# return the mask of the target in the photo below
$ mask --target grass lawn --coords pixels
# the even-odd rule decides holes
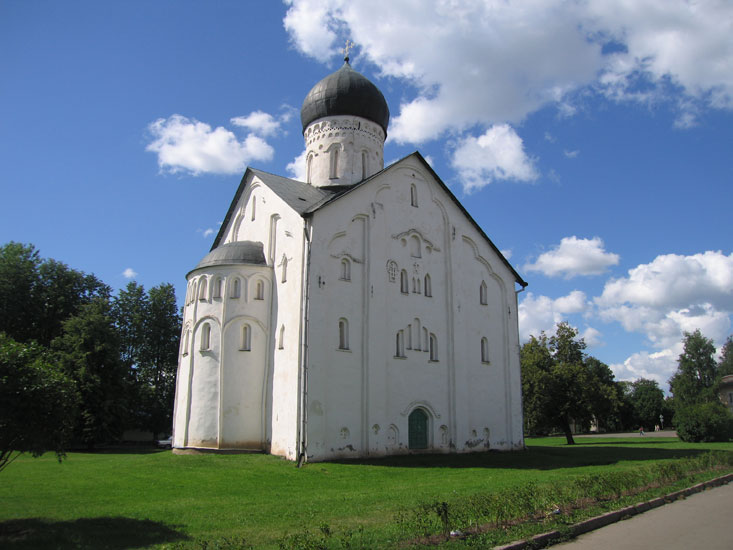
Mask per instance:
[[[190,540],[191,549],[198,538],[241,537],[257,548],[277,548],[279,539],[306,526],[316,527],[324,522],[338,530],[360,527],[376,531],[393,524],[398,510],[428,502],[506,489],[534,481],[541,484],[569,482],[579,476],[614,470],[629,470],[645,464],[698,455],[712,449],[733,451],[733,443],[687,444],[671,438],[629,438],[578,439],[575,447],[564,446],[564,438],[529,439],[526,452],[398,457],[361,462],[311,463],[298,470],[293,463],[267,455],[175,455],[168,451],[123,451],[70,454],[60,465],[51,454],[37,459],[23,455],[0,473],[0,547],[15,550],[37,548],[88,548],[92,549],[162,548]]]

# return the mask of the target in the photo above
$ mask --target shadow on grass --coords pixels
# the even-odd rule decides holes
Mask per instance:
[[[341,464],[368,465],[387,467],[418,468],[483,468],[551,470],[555,469],[615,464],[624,461],[654,461],[696,456],[708,451],[708,449],[679,449],[657,448],[658,442],[644,441],[644,445],[633,443],[585,442],[571,446],[530,446],[525,451],[509,452],[489,452],[465,454],[431,454],[394,456],[367,460],[363,459],[336,461]]]
[[[121,517],[102,517],[98,518],[84,518],[67,521],[57,521],[39,518],[17,519],[0,522],[0,548],[11,550],[44,550],[50,548],[61,550],[121,550],[146,547],[151,545],[184,540],[189,538],[169,526],[158,522]]]

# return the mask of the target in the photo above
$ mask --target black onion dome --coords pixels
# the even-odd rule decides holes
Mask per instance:
[[[369,120],[381,126],[386,136],[389,119],[389,108],[383,95],[375,85],[360,73],[352,69],[347,58],[343,66],[317,83],[306,96],[301,109],[301,119],[303,131],[314,121],[327,116],[344,115],[358,116]]]

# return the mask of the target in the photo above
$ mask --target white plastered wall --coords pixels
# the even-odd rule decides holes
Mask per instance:
[[[308,453],[310,460],[408,452],[408,415],[417,407],[428,413],[428,447],[435,452],[522,448],[522,429],[514,275],[415,157],[411,157],[317,212],[314,217],[310,288],[308,408]],[[433,362],[423,340],[416,344],[417,323],[437,340],[437,359]],[[339,350],[338,320],[342,318],[349,320],[349,350]],[[490,352],[489,363],[481,362],[479,338],[486,336]],[[341,261],[346,257],[351,263],[351,281],[341,280]],[[404,330],[404,357],[397,357],[396,334]],[[479,287],[482,280],[487,281],[487,305],[479,304]],[[408,294],[400,292],[400,270],[408,271]],[[389,280],[388,262],[397,263],[396,281]],[[430,274],[432,296],[424,296],[425,275]],[[420,244],[419,255],[412,246],[417,239]],[[413,288],[413,279],[420,282],[420,289]],[[407,340],[408,329],[412,331],[412,341]]]

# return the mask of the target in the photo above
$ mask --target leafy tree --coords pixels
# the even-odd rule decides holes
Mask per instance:
[[[62,333],[61,325],[64,320],[77,313],[79,307],[98,296],[107,297],[110,292],[110,288],[94,276],[70,268],[65,264],[52,259],[41,259],[34,246],[11,242],[0,248],[0,329],[16,340],[22,342],[34,340],[44,346],[49,346],[51,341]]]
[[[692,403],[680,408],[675,412],[675,423],[677,432],[681,440],[688,442],[728,441],[733,435],[733,416],[721,402]]]
[[[148,410],[150,414],[148,428],[156,438],[158,433],[171,431],[175,391],[175,387],[182,319],[177,306],[174,287],[170,284],[162,284],[149,289],[147,313],[145,319],[145,340],[140,367],[140,376],[148,391]]]
[[[721,358],[718,364],[718,376],[720,377],[733,374],[733,336],[729,336],[722,348],[721,353]]]
[[[28,452],[37,457],[47,451],[54,451],[60,461],[63,457],[73,430],[78,396],[74,383],[50,362],[47,351],[35,343],[25,344],[17,342],[0,332],[0,471],[21,453]]]
[[[20,243],[11,242],[0,247],[0,332],[4,332],[18,341],[27,341],[34,338],[33,329],[38,312],[35,298],[40,281],[38,271],[41,261],[38,253],[32,245],[24,245]]]
[[[637,426],[645,426],[649,428],[659,423],[659,418],[664,409],[664,393],[659,387],[657,381],[641,378],[632,383],[631,400],[633,404],[635,423]]]
[[[125,369],[120,359],[119,339],[110,315],[109,300],[99,297],[81,307],[79,313],[63,322],[63,334],[52,342],[60,365],[64,372],[76,382],[81,398],[79,420],[76,427],[76,437],[91,448],[96,444],[117,439],[121,435],[127,412],[128,386]]]
[[[151,431],[155,439],[159,433],[169,432],[171,427],[180,334],[181,318],[177,308],[174,287],[167,283],[152,288],[146,293],[141,285],[131,281],[125,289],[119,292],[113,303],[112,312],[121,339],[122,360],[133,388],[131,396],[133,415],[131,419],[136,427]]]
[[[90,302],[96,298],[108,299],[111,291],[109,287],[92,274],[87,274],[73,269],[61,262],[51,259],[47,259],[42,261],[39,267],[39,283],[35,298],[38,317],[36,324],[35,337],[42,344],[48,346],[52,340],[61,334],[63,321],[76,314],[81,306]]]
[[[717,401],[717,367],[714,357],[716,351],[712,341],[702,335],[699,329],[692,333],[685,333],[683,353],[679,356],[677,371],[670,380],[670,387],[675,399],[677,407],[698,403]]]
[[[591,395],[591,411],[600,431],[610,431],[621,427],[622,389],[616,384],[612,370],[604,363],[592,356],[586,356],[584,363],[589,373],[591,384],[588,389]]]
[[[619,404],[616,387],[612,385],[613,376],[608,367],[594,358],[586,358],[584,353],[585,343],[582,338],[577,338],[577,331],[565,322],[557,326],[556,333],[548,338],[543,332],[539,338],[532,336],[521,348],[522,379],[525,425],[529,433],[545,433],[549,430],[557,428],[565,434],[568,444],[574,444],[571,424],[588,425],[596,414],[604,418],[617,414]]]

